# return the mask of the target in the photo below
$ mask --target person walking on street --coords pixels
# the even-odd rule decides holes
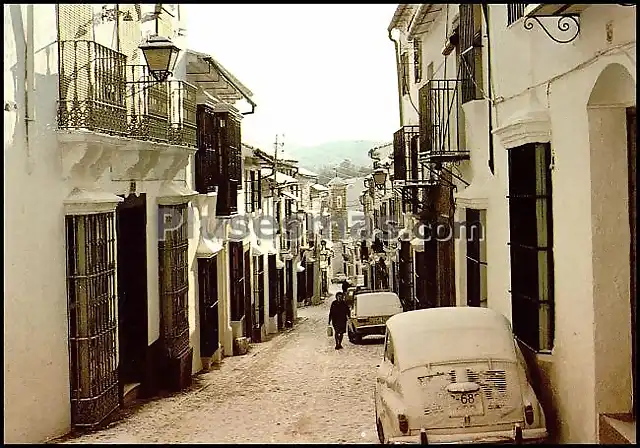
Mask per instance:
[[[329,316],[329,324],[333,326],[336,345],[335,346],[335,350],[342,349],[342,341],[344,334],[346,331],[347,323],[350,313],[350,311],[344,299],[344,294],[341,292],[336,293],[336,298],[331,304]]]
[[[345,279],[342,283],[341,285],[342,287],[342,293],[346,295],[348,289],[351,285],[348,280],[349,279]]]

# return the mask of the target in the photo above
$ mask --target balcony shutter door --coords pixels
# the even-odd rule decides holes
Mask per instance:
[[[429,99],[430,83],[426,83],[419,91],[419,127],[420,143],[419,152],[427,152],[431,151],[431,144],[432,140],[431,137],[432,117]]]
[[[471,100],[476,99],[476,90],[474,80],[476,77],[476,57],[480,53],[473,50],[476,33],[476,18],[474,14],[474,4],[460,4],[460,11],[459,38],[459,68],[459,78],[462,80],[461,85],[461,99],[462,104]]]
[[[58,41],[83,40],[94,41],[93,24],[93,13],[91,4],[57,4],[58,20]]]
[[[404,128],[400,128],[399,130],[394,133],[394,180],[406,180],[406,166],[405,151],[404,132]]]
[[[119,4],[120,11],[124,14],[129,14],[136,20],[123,20],[123,16],[119,14],[119,27],[120,51],[127,56],[127,63],[131,65],[136,65],[140,63],[139,58],[139,53],[138,48],[140,44],[141,27],[138,14],[135,5],[131,4]]]

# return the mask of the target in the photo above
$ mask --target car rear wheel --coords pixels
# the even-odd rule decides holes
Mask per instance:
[[[350,330],[348,330],[348,337],[350,342],[354,344],[358,344],[361,343],[362,337],[356,333]]]
[[[347,331],[348,338],[351,343],[355,343],[354,340],[354,334],[349,328]]]

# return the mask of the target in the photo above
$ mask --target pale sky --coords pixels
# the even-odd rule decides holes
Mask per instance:
[[[359,5],[301,5],[237,4],[233,5],[181,5],[186,16],[187,40],[190,49],[210,54],[231,72],[254,93],[253,101],[257,103],[256,113],[245,117],[242,124],[243,142],[261,147],[272,146],[276,133],[285,135],[285,146],[303,146],[338,140],[362,140],[391,141],[393,132],[399,127],[397,87],[394,46],[387,36],[387,27],[396,8],[393,4]]]

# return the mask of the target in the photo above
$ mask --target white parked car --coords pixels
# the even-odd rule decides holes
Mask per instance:
[[[351,315],[348,322],[347,333],[350,342],[355,343],[359,343],[364,336],[373,335],[384,335],[386,330],[386,323],[388,319],[397,314],[403,312],[403,308],[398,296],[392,292],[355,292],[353,296],[353,305],[351,309]]]
[[[375,389],[375,413],[378,435],[381,443],[498,443],[541,442],[548,436],[544,413],[532,388],[523,355],[513,335],[510,323],[502,314],[486,308],[464,307],[444,307],[404,312],[387,320],[384,357],[377,373]]]
[[[337,273],[332,279],[332,283],[341,283],[347,280],[347,276],[343,273]]]

